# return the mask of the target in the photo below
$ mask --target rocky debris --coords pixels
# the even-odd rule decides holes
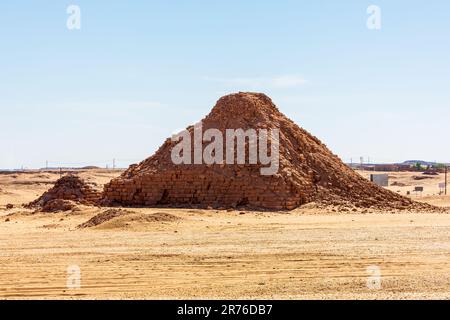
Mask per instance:
[[[101,193],[90,185],[77,176],[69,174],[57,180],[53,187],[36,200],[26,205],[27,208],[42,208],[44,212],[63,211],[72,210],[76,204],[89,205],[87,206],[97,205],[101,198]]]
[[[170,222],[175,221],[180,219],[180,218],[171,214],[158,212],[151,214],[142,214],[130,211],[119,209],[109,209],[105,211],[98,214],[84,223],[80,224],[77,228],[88,228],[98,226],[103,224],[114,219],[121,217],[126,217],[125,225],[131,222],[145,223],[146,222]]]
[[[131,218],[130,221],[152,222],[171,222],[175,221],[180,220],[180,218],[174,215],[167,213],[159,212],[155,212],[157,213],[149,214],[142,214]]]
[[[211,128],[217,129],[225,136],[225,129],[279,129],[279,170],[275,175],[265,176],[260,174],[261,163],[250,164],[248,159],[249,141],[245,141],[246,155],[246,163],[241,165],[219,164],[174,164],[171,159],[171,151],[177,143],[168,138],[155,154],[137,165],[130,166],[122,175],[105,186],[103,203],[109,205],[179,206],[188,207],[236,208],[243,207],[255,209],[260,208],[274,210],[293,209],[307,203],[313,202],[325,206],[339,206],[378,209],[400,209],[434,210],[435,207],[417,202],[380,187],[363,178],[346,165],[320,141],[282,114],[267,95],[256,93],[239,93],[225,96],[220,99],[210,113],[202,121],[203,132]],[[189,126],[188,130],[193,141],[194,128]]]
[[[433,179],[433,177],[427,176],[413,176],[413,178],[412,176],[413,180],[419,181],[422,180]]]
[[[76,228],[87,228],[96,226],[108,221],[112,220],[114,218],[121,216],[132,214],[133,212],[128,211],[120,209],[109,209],[107,210],[102,212],[96,215],[92,218],[85,222],[77,226],[79,227]]]
[[[427,175],[438,176],[439,174],[440,173],[436,170],[430,169],[425,171],[421,174]]]
[[[77,204],[73,201],[69,200],[57,199],[52,199],[54,200],[47,201],[42,207],[40,211],[45,212],[54,212],[69,211],[73,210],[77,208]]]
[[[393,182],[391,185],[391,186],[395,186],[402,187],[408,186],[409,185],[401,182],[395,181],[397,182]]]
[[[9,210],[14,208],[14,205],[12,204],[7,204],[6,206],[6,210],[7,208]]]
[[[52,229],[56,229],[62,226],[59,224],[45,224],[47,225],[43,225],[39,228]]]

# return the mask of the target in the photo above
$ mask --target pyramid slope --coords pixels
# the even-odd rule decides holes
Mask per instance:
[[[268,96],[260,93],[238,93],[221,97],[211,112],[202,121],[203,131],[210,128],[219,129],[222,133],[227,129],[279,129],[279,170],[275,175],[265,176],[260,174],[261,164],[229,165],[184,164],[176,165],[171,161],[171,150],[176,144],[168,138],[154,155],[137,165],[132,166],[118,178],[112,180],[104,189],[104,202],[109,203],[116,203],[124,205],[145,205],[149,206],[162,205],[229,207],[244,206],[255,208],[280,209],[292,209],[306,203],[315,202],[327,205],[349,204],[360,208],[425,209],[429,207],[379,187],[363,178],[347,166],[318,139],[298,126],[279,111]],[[194,127],[188,127],[189,133],[193,136]]]

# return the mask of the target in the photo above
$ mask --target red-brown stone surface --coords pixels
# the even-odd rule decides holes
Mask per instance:
[[[283,209],[292,209],[306,203],[313,202],[329,205],[348,205],[361,208],[394,209],[426,209],[431,207],[414,202],[397,194],[379,187],[363,178],[346,165],[320,141],[282,114],[267,95],[256,93],[239,93],[225,96],[220,99],[210,113],[202,120],[203,132],[209,128],[216,128],[224,133],[226,129],[265,129],[278,128],[280,133],[279,142],[280,161],[278,173],[271,176],[260,175],[261,164],[251,165],[236,165],[174,164],[171,159],[171,151],[176,143],[168,138],[154,155],[137,165],[130,166],[128,170],[104,187],[104,203],[111,204],[156,206],[157,205],[215,207],[227,207],[246,206],[252,208]],[[188,127],[189,132],[193,135],[193,127]]]
[[[40,197],[34,201],[26,205],[26,207],[33,208],[41,208],[45,211],[64,211],[72,209],[71,204],[76,203],[86,205],[97,205],[102,196],[100,192],[96,190],[76,175],[66,175],[57,180],[54,186]]]

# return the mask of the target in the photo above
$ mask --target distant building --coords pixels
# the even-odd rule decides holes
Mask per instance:
[[[370,177],[370,181],[378,185],[378,186],[385,187],[389,186],[389,175],[387,174],[371,174]]]

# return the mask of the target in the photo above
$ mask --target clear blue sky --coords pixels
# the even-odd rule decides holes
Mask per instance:
[[[172,132],[195,122],[207,114],[220,96],[237,91],[261,91],[271,96],[282,112],[323,141],[346,161],[364,156],[379,162],[394,162],[413,158],[450,162],[447,131],[450,115],[450,1],[388,1],[384,0],[324,1],[215,1],[110,1],[60,0],[22,1],[0,2],[0,168],[43,167],[48,159],[51,165],[106,165],[116,158],[120,167],[149,157]],[[382,30],[368,30],[366,8],[372,4],[379,5],[382,15]],[[68,30],[66,9],[73,3],[81,8],[81,30]]]

